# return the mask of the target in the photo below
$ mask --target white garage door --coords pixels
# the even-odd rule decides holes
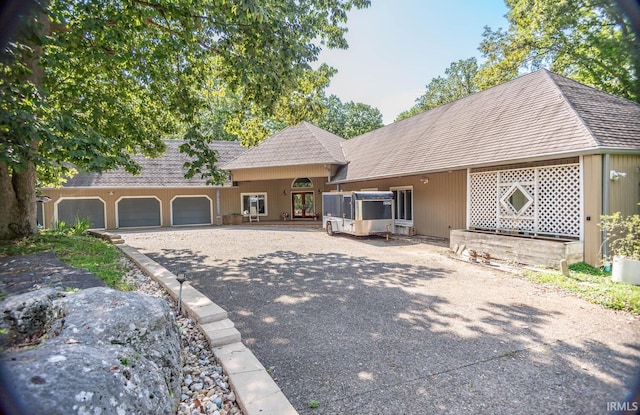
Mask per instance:
[[[185,225],[199,225],[210,224],[212,223],[211,214],[211,201],[209,198],[202,196],[196,197],[177,197],[172,200],[172,223],[174,226]]]
[[[141,198],[124,198],[119,200],[117,204],[118,224],[118,228],[131,227],[144,227],[161,226],[161,212],[160,201],[153,197],[145,197]]]

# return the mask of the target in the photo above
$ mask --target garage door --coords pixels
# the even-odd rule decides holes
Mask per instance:
[[[185,225],[199,225],[210,224],[212,223],[211,214],[211,200],[205,196],[200,197],[177,197],[172,200],[172,223],[174,226]]]
[[[105,204],[101,199],[95,198],[90,198],[82,199],[64,199],[58,202],[57,207],[57,220],[73,224],[77,218],[81,219],[90,218],[92,228],[103,229],[105,228]]]
[[[161,214],[160,201],[153,197],[146,197],[142,198],[124,198],[119,200],[117,204],[118,224],[118,228],[129,227],[142,227],[161,226]]]

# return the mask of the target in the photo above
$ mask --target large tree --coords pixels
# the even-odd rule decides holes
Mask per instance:
[[[527,72],[543,67],[602,90],[640,102],[640,33],[633,30],[629,17],[624,13],[620,5],[631,0],[509,0],[505,0],[509,10],[506,16],[509,22],[508,30],[486,28],[480,50],[487,59],[478,76],[479,85],[483,89],[513,78],[523,71]]]
[[[133,173],[140,168],[131,160],[131,154],[159,155],[164,149],[162,138],[169,134],[184,133],[197,150],[206,130],[199,121],[210,94],[202,91],[218,91],[238,96],[240,105],[232,110],[237,134],[244,135],[247,142],[252,142],[251,134],[261,132],[254,124],[269,117],[276,111],[285,112],[291,117],[306,118],[304,100],[320,88],[330,70],[325,67],[313,72],[308,64],[316,60],[322,46],[345,48],[346,14],[352,7],[368,7],[369,0],[133,0],[40,0],[22,22],[14,40],[3,46],[0,65],[0,240],[35,233],[36,170],[43,181],[54,182],[73,165],[88,171],[100,171],[121,166]]]
[[[349,139],[375,129],[379,128],[383,126],[382,115],[378,109],[367,104],[350,101],[344,104],[336,95],[331,95],[322,100],[322,104],[326,111],[321,117],[314,119],[310,117],[310,121],[323,128],[341,137]]]
[[[445,71],[445,77],[439,76],[433,79],[427,84],[425,93],[416,99],[415,104],[412,108],[399,114],[395,120],[398,121],[447,103],[464,97],[479,91],[479,89],[475,79],[478,72],[478,66],[476,58],[471,58],[451,63],[449,67]]]

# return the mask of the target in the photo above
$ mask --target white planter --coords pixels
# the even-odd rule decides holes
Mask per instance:
[[[631,284],[640,285],[640,260],[629,259],[621,256],[613,256],[612,277],[613,281],[630,283]]]

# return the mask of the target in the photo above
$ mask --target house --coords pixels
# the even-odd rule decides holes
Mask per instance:
[[[137,156],[132,157],[142,166],[141,174],[134,176],[121,168],[101,173],[83,173],[75,175],[60,188],[47,188],[40,190],[51,200],[46,203],[40,203],[38,207],[38,224],[49,229],[57,222],[73,223],[76,217],[92,219],[92,227],[99,229],[115,229],[139,227],[179,226],[192,225],[210,225],[222,222],[222,212],[241,212],[232,201],[238,190],[229,183],[219,186],[206,185],[206,180],[199,177],[185,179],[186,170],[183,165],[188,159],[186,155],[179,152],[179,146],[184,142],[180,140],[166,140],[167,150],[163,157],[154,159]],[[211,142],[211,147],[218,152],[218,163],[230,161],[246,150],[238,142]]]
[[[395,233],[420,234],[451,239],[452,248],[466,247],[490,252],[493,256],[525,263],[555,266],[561,261],[598,263],[601,253],[602,236],[598,224],[600,215],[620,211],[624,214],[637,213],[640,197],[640,104],[607,94],[545,70],[541,70],[348,140],[343,139],[307,123],[285,129],[248,151],[237,150],[236,157],[222,157],[220,167],[230,172],[234,186],[214,188],[199,187],[193,195],[221,201],[210,219],[236,211],[264,220],[279,220],[284,214],[294,220],[309,220],[322,210],[320,194],[325,191],[374,189],[394,191],[395,199]],[[133,197],[157,198],[162,208],[177,212],[182,205],[174,206],[167,198],[187,195],[181,189],[196,190],[186,186],[173,188],[167,196],[158,196],[149,188],[128,188],[123,212],[127,213]],[[142,222],[124,222],[107,213],[105,228],[150,225]],[[71,181],[57,193],[46,191],[59,206],[61,197],[70,198],[76,182]],[[154,226],[175,226],[170,213]],[[119,188],[112,186],[114,200],[99,196],[109,205],[117,201]],[[99,189],[88,183],[82,197],[88,197]],[[49,216],[60,217],[59,207],[48,210]],[[116,214],[121,207],[111,207]],[[215,199],[206,191],[217,194]]]

